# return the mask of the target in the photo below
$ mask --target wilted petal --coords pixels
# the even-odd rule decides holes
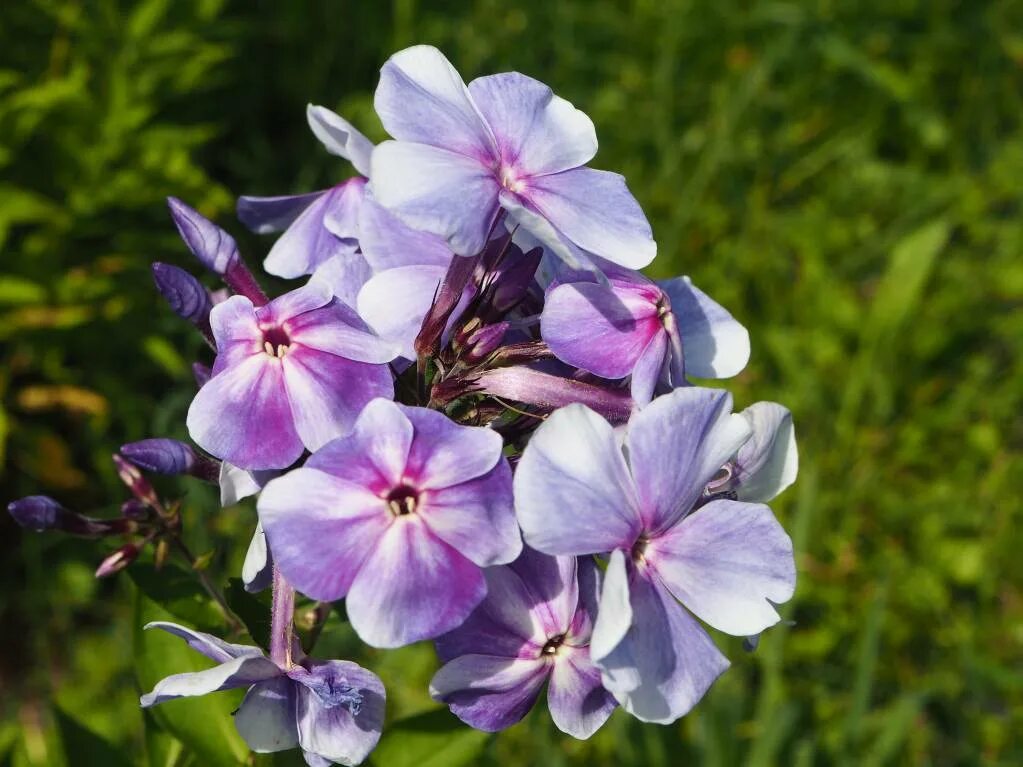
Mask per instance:
[[[740,448],[734,463],[733,483],[739,500],[765,503],[773,499],[795,481],[798,471],[798,455],[791,414],[787,408],[772,402],[757,402],[739,413],[750,422],[752,437]]]
[[[327,601],[339,599],[346,594],[368,555],[376,548],[391,519],[383,500],[363,488],[312,468],[300,468],[270,482],[259,496],[258,507],[261,522],[278,568],[295,588],[311,598]]]
[[[410,226],[443,237],[455,253],[464,256],[476,255],[484,248],[496,215],[499,185],[490,169],[475,160],[450,151],[425,144],[385,141],[376,148],[373,155],[372,191],[380,203]]]
[[[140,698],[140,705],[145,708],[182,697],[195,697],[218,691],[250,686],[258,682],[279,676],[282,672],[272,661],[260,655],[235,658],[203,671],[177,674],[165,678],[156,684],[153,690]]]
[[[588,168],[578,168],[553,175],[531,178],[521,194],[558,230],[579,248],[618,264],[635,269],[648,265],[657,253],[650,226],[640,206],[627,187],[622,175]]]
[[[283,231],[313,202],[331,190],[322,190],[304,194],[279,196],[242,196],[237,199],[236,212],[239,220],[252,231],[258,234],[265,234]]]
[[[185,640],[190,647],[218,663],[223,663],[229,660],[242,657],[262,657],[263,653],[259,648],[248,645],[244,645],[229,643],[207,633],[201,632],[170,622],[157,621],[146,624],[145,629],[157,628]]]
[[[299,741],[305,751],[345,765],[357,765],[365,759],[377,744],[383,724],[385,707],[385,689],[378,677],[352,662],[335,660],[331,661],[306,661],[310,671],[301,678],[292,675],[300,683],[296,685],[297,704],[296,711]]]
[[[384,65],[374,99],[374,107],[388,133],[403,142],[416,142],[450,150],[484,161],[494,155],[493,137],[473,104],[462,78],[442,53],[432,46],[417,45],[395,53]],[[372,176],[375,182],[379,175],[375,158]]]
[[[633,613],[632,625],[624,638],[608,656],[594,660],[602,670],[604,686],[613,694],[624,709],[643,721],[667,724],[686,714],[703,696],[715,680],[729,665],[728,661],[717,649],[708,635],[686,611],[661,587],[639,573],[630,578],[630,597]]]
[[[436,637],[460,625],[487,593],[484,579],[478,567],[431,533],[426,525],[413,514],[397,518],[372,548],[372,555],[365,561],[348,594],[346,605],[351,624],[361,639],[371,646],[385,648],[402,646],[420,640]]]
[[[652,567],[675,597],[700,618],[716,629],[735,636],[745,636],[758,633],[781,620],[773,605],[787,602],[793,595],[796,577],[791,540],[767,506],[716,499],[685,518],[670,531],[650,541],[647,555]]]
[[[630,466],[643,513],[646,530],[652,532],[665,530],[691,509],[709,480],[749,437],[750,430],[745,418],[731,413],[732,399],[727,391],[687,386],[657,398],[629,421],[627,440]]]
[[[685,367],[687,374],[700,378],[727,378],[738,374],[747,364],[750,354],[750,343],[748,331],[726,310],[693,285],[688,277],[680,277],[659,283],[669,297],[673,313],[676,317],[684,351]]]
[[[587,648],[564,648],[556,658],[547,693],[548,704],[552,719],[560,730],[576,738],[587,739],[607,721],[617,704],[614,696],[603,687],[600,669],[592,665]]]
[[[613,379],[622,378],[632,373],[643,352],[663,329],[657,315],[657,309],[647,296],[626,288],[587,282],[560,284],[548,292],[541,317],[541,336],[560,360],[605,378]]]
[[[470,83],[468,88],[474,102],[492,130],[502,162],[527,176],[555,173],[584,165],[596,154],[597,140],[592,120],[569,102],[555,95],[549,87],[534,79],[516,72],[510,72],[478,78]]]
[[[367,195],[359,211],[359,243],[364,256],[375,272],[379,272],[400,267],[416,265],[432,265],[446,269],[453,255],[445,240],[440,236],[408,227],[399,219],[378,203],[372,195]]]
[[[534,433],[517,466],[514,483],[516,509],[525,538],[532,547],[550,554],[585,554],[608,551],[621,546],[631,546],[638,534],[640,521],[632,481],[611,424],[583,405],[570,405],[554,412]]]
[[[316,137],[330,153],[349,160],[358,172],[364,176],[368,176],[370,171],[370,159],[374,145],[347,121],[334,112],[322,106],[307,104],[307,120],[310,128]]]
[[[359,313],[373,330],[381,337],[395,343],[400,356],[413,361],[416,357],[414,343],[441,281],[446,271],[445,267],[430,265],[414,265],[385,270],[369,279],[358,294],[357,305]]]
[[[299,744],[295,716],[294,683],[284,676],[255,684],[246,694],[239,708],[234,715],[235,727],[251,750],[258,753],[271,753],[292,748]]]
[[[488,732],[495,732],[506,728],[521,720],[533,706],[550,671],[549,665],[542,659],[518,659],[479,654],[458,657],[444,665],[434,676],[430,683],[430,694],[436,700],[446,703],[457,717],[474,728]]]

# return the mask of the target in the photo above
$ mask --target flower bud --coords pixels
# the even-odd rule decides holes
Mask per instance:
[[[499,322],[480,328],[472,333],[467,340],[464,358],[469,363],[477,363],[487,358],[499,347],[504,338],[509,326],[509,322]]]
[[[213,305],[209,292],[195,277],[184,270],[169,264],[157,262],[152,265],[152,274],[158,290],[167,301],[171,309],[179,316],[195,325],[209,335],[209,316]]]
[[[185,443],[178,440],[163,438],[150,438],[122,445],[119,451],[120,455],[142,470],[168,475],[189,473],[195,465],[197,457],[193,449]]]
[[[127,532],[129,528],[124,519],[108,520],[94,519],[68,510],[52,498],[39,495],[22,498],[10,503],[7,508],[9,513],[20,526],[37,532],[52,531],[64,532],[81,537],[94,538]]]
[[[140,547],[133,543],[128,543],[116,550],[102,561],[95,573],[95,578],[104,578],[115,574],[126,568],[136,560],[141,552]]]
[[[239,258],[236,242],[229,234],[175,197],[167,197],[172,217],[182,239],[191,251],[205,267],[217,274],[224,275]]]
[[[124,502],[121,507],[121,515],[126,519],[134,521],[143,521],[147,519],[150,513],[149,507],[137,499],[131,498]]]
[[[120,455],[115,453],[112,457],[121,480],[129,489],[135,497],[145,504],[155,508],[159,505],[159,500],[151,484],[143,476],[137,467]]]

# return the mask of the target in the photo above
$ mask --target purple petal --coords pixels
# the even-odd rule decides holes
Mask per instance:
[[[372,556],[392,519],[384,500],[363,488],[312,468],[300,468],[269,482],[260,495],[257,506],[260,519],[276,564],[287,580],[299,591],[314,599],[332,601],[345,596],[367,557]]]
[[[364,176],[368,176],[370,169],[370,159],[374,145],[347,121],[334,112],[322,106],[307,104],[307,120],[310,128],[318,140],[322,143],[329,153],[349,160],[358,172]]]
[[[798,470],[798,455],[791,414],[787,408],[772,402],[757,402],[739,413],[750,423],[752,434],[750,440],[741,447],[735,460],[733,481],[739,500],[766,503],[774,498],[795,481]]]
[[[498,433],[488,428],[458,425],[440,412],[418,407],[399,406],[414,428],[415,434],[407,460],[406,475],[415,481],[417,487],[425,489],[440,489],[479,477],[490,471],[502,459],[503,441]]]
[[[609,379],[622,378],[632,373],[643,352],[663,329],[657,314],[657,308],[646,293],[616,285],[608,286],[585,282],[559,285],[547,293],[541,320],[541,335],[556,356],[565,363]]]
[[[198,391],[188,411],[187,424],[191,438],[208,453],[243,468],[250,469],[284,468],[295,462],[303,452],[303,444],[296,430],[284,383],[280,360],[261,353],[218,373]]]
[[[273,564],[270,556],[262,526],[257,521],[257,526],[249,545],[242,568],[241,575],[245,590],[251,593],[256,593],[268,587],[272,579],[272,570]]]
[[[726,310],[693,285],[688,277],[681,277],[659,283],[669,297],[673,313],[676,317],[682,341],[687,374],[700,378],[727,378],[738,374],[747,364],[750,354],[750,343],[748,331]]]
[[[402,517],[392,517],[394,521],[372,549],[350,589],[346,605],[351,624],[361,639],[371,646],[383,648],[399,647],[419,640],[436,637],[462,623],[485,596],[486,586],[479,568],[448,545],[430,533],[428,527],[413,514]]]
[[[399,350],[395,344],[374,334],[358,314],[350,307],[334,299],[325,306],[293,318],[284,323],[284,327],[291,341],[302,347],[358,362],[384,364],[395,358]]]
[[[570,405],[555,412],[537,429],[526,448],[517,467],[514,484],[516,510],[527,543],[538,550],[553,554],[587,554],[612,550],[620,546],[630,547],[639,534],[640,519],[631,478],[612,428],[606,420],[582,405]]]
[[[578,739],[587,739],[607,721],[617,704],[614,696],[603,687],[600,669],[592,665],[587,648],[563,648],[556,658],[547,693],[548,704],[552,719],[560,730]]]
[[[630,385],[630,392],[635,403],[642,408],[652,401],[655,389],[663,374],[666,358],[669,353],[669,339],[667,333],[661,332],[653,337],[638,359],[632,374]]]
[[[445,267],[430,265],[413,265],[386,270],[370,278],[358,294],[357,303],[359,314],[378,335],[395,344],[401,357],[412,360],[416,358],[414,344],[425,317],[430,308],[439,285],[446,271]]]
[[[342,256],[354,252],[357,246],[353,240],[342,240],[326,227],[325,220],[336,208],[345,204],[346,183],[332,188],[312,202],[291,224],[275,243],[264,261],[264,268],[268,273],[284,278],[295,278],[313,273],[317,266],[333,257]],[[357,230],[346,234],[350,238],[357,237]]]
[[[444,238],[455,253],[464,256],[476,255],[485,246],[498,210],[497,202],[499,185],[491,170],[476,160],[457,153],[425,144],[385,141],[373,153],[372,191],[379,203],[401,219],[407,225]]]
[[[214,307],[210,316],[211,329],[217,344],[217,356],[213,370],[214,375],[235,364],[251,356],[262,353],[262,332],[259,327],[256,311],[251,301],[243,296],[237,295],[229,298]]]
[[[367,180],[360,177],[354,177],[344,182],[336,187],[335,199],[326,212],[323,219],[323,223],[327,230],[347,244],[352,245],[357,244],[359,233],[360,210],[367,195]]]
[[[735,636],[746,636],[758,633],[781,620],[773,605],[787,602],[794,593],[796,574],[791,540],[767,506],[723,500],[712,501],[684,519],[664,535],[650,541],[647,556],[651,566],[675,597],[702,620],[719,630]]]
[[[281,674],[280,669],[270,660],[260,655],[235,658],[207,670],[172,675],[159,681],[151,692],[140,697],[140,705],[145,708],[182,697],[195,697],[218,691],[250,686],[258,682],[273,678]]]
[[[167,197],[172,218],[182,239],[197,258],[205,267],[216,274],[223,275],[240,260],[236,243],[228,233],[175,197]]]
[[[261,326],[266,325],[282,325],[290,320],[293,324],[301,316],[327,306],[334,300],[331,291],[322,283],[313,281],[279,296],[255,311]],[[294,325],[289,323],[288,330],[292,330]],[[220,309],[219,305],[215,311]],[[307,322],[311,319],[305,318]]]
[[[379,397],[393,397],[393,382],[387,366],[354,362],[339,356],[301,347],[292,347],[282,361],[284,381],[294,420],[294,426],[307,449],[315,451],[331,440],[348,433],[365,405]]]
[[[226,642],[212,635],[169,622],[157,621],[146,624],[145,629],[157,628],[185,640],[192,649],[219,663],[223,663],[235,658],[248,657],[262,657],[263,653],[259,648],[248,645],[235,644]]]
[[[277,474],[273,472],[249,472],[225,461],[221,463],[219,481],[221,506],[225,508],[237,504],[240,500],[258,494],[264,483]]]
[[[361,289],[372,275],[372,270],[361,253],[347,253],[329,259],[319,265],[313,273],[311,280],[317,280],[326,284],[334,295],[342,302],[350,306],[355,306],[358,294]]]
[[[468,89],[475,104],[489,125],[495,137],[501,161],[526,176],[555,173],[584,165],[597,153],[597,138],[592,121],[569,102],[554,95],[549,86],[516,71],[478,78],[469,84]]]
[[[481,477],[457,484],[421,493],[418,512],[433,534],[453,547],[469,560],[482,567],[508,563],[514,560],[521,552],[522,544],[513,504],[511,469],[502,457],[491,471]]]
[[[458,657],[443,666],[434,676],[430,683],[430,694],[436,700],[446,703],[457,717],[473,728],[487,732],[495,732],[506,728],[521,720],[534,705],[550,672],[550,665],[542,659],[525,660],[478,654]]]
[[[242,196],[237,199],[236,213],[240,221],[249,229],[258,234],[265,234],[283,231],[312,203],[330,190],[322,190],[298,195],[272,196]]]
[[[374,99],[374,107],[388,133],[399,141],[421,143],[450,150],[485,162],[495,154],[493,137],[477,110],[461,77],[440,51],[431,46],[417,45],[395,53],[384,65]],[[371,177],[376,181],[378,174],[375,157]]]
[[[509,231],[514,231],[516,241],[522,249],[526,249],[540,245],[550,254],[554,256],[554,262],[565,267],[579,277],[590,275],[599,280],[599,271],[590,255],[581,249],[556,228],[553,224],[526,199],[503,188],[499,194],[499,204],[507,212],[506,226]]]
[[[299,744],[295,716],[294,684],[286,676],[254,684],[248,691],[234,717],[235,727],[251,750],[258,753],[271,753],[293,748]]]
[[[541,638],[541,646],[548,639],[568,632],[572,625],[579,601],[579,585],[577,579],[577,559],[570,556],[551,557],[524,546],[522,554],[507,568],[518,576],[521,586],[519,590],[520,602],[532,614],[535,627],[534,635]],[[492,581],[488,573],[488,590]]]
[[[709,480],[749,437],[749,425],[741,416],[731,413],[732,397],[725,391],[688,386],[657,398],[630,420],[627,439],[630,466],[640,502],[646,530],[650,532],[664,531],[691,509]]]
[[[305,751],[345,765],[358,765],[367,757],[379,741],[385,713],[385,689],[378,677],[352,662],[334,660],[330,661],[306,661],[310,667],[308,677],[296,686],[297,703],[296,713],[299,741]],[[313,679],[319,684],[310,684]]]
[[[381,497],[402,482],[413,437],[413,426],[400,407],[388,400],[382,398],[373,401],[364,408],[350,434],[327,444],[307,460],[305,467],[325,472],[367,489]]]
[[[599,662],[612,653],[625,637],[632,623],[633,617],[629,591],[629,572],[625,553],[619,548],[611,553],[605,573],[594,571],[592,581],[583,585],[599,588],[600,598],[589,646],[593,660]]]
[[[445,240],[436,235],[410,228],[376,201],[372,195],[367,195],[359,211],[359,243],[364,256],[375,272],[412,265],[432,265],[446,269],[453,255]]]
[[[587,168],[579,168],[548,176],[532,178],[520,195],[527,200],[559,231],[580,248],[615,263],[637,270],[648,265],[656,255],[656,247],[649,224],[640,206],[626,186],[624,178],[618,174]]]
[[[717,649],[708,635],[688,613],[660,586],[651,582],[644,574],[636,573],[630,580],[630,597],[633,613],[632,625],[624,638],[610,654],[595,662],[603,671],[602,681],[626,711],[643,721],[668,724],[687,713],[703,696],[718,676],[728,668],[729,662]]]
[[[173,265],[157,262],[151,266],[154,281],[159,292],[163,296],[174,313],[200,327],[207,323],[212,306],[212,301],[208,290],[190,273]]]

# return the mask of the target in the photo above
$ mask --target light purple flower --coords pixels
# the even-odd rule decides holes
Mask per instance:
[[[300,468],[270,482],[259,496],[258,511],[278,569],[296,589],[317,600],[331,601],[344,597],[352,626],[362,639],[375,647],[394,647],[437,636],[459,625],[485,597],[486,585],[480,568],[514,561],[522,548],[511,495],[511,470],[502,455],[502,438],[490,429],[457,425],[441,413],[377,399],[365,407],[351,433],[322,447]]]
[[[444,236],[458,255],[470,256],[482,251],[501,209],[507,212],[510,226],[521,225],[564,260],[581,265],[588,263],[583,250],[637,269],[653,260],[656,250],[649,224],[621,175],[584,167],[597,152],[597,140],[591,120],[541,82],[514,72],[479,78],[467,85],[439,50],[421,44],[396,53],[383,66],[374,104],[385,128],[395,140],[381,143],[372,154],[372,188],[378,200],[413,227]]]
[[[564,282],[553,286],[547,293],[541,320],[541,335],[556,356],[564,362],[611,380],[631,375],[631,397],[640,405],[650,402],[659,383],[669,388],[685,385],[686,374],[700,378],[728,378],[743,370],[750,354],[749,333],[727,311],[694,286],[687,276],[657,283],[636,272],[617,268],[609,269],[607,285],[590,281]]]
[[[521,720],[534,705],[546,682],[548,706],[557,728],[579,739],[589,738],[607,719],[617,704],[601,684],[601,672],[590,660],[589,647],[599,590],[599,575],[592,558],[550,557],[526,548],[513,564],[486,569],[488,596],[460,627],[436,640],[437,651],[445,663],[429,684],[432,697],[449,705],[453,713],[472,727],[489,732],[499,731]]]
[[[622,440],[605,420],[580,404],[556,411],[534,434],[517,467],[514,489],[517,514],[528,545],[553,555],[579,555],[611,551],[591,643],[591,655],[603,673],[603,682],[627,711],[645,721],[668,723],[687,713],[729,664],[690,612],[718,630],[738,636],[754,635],[780,619],[773,605],[787,601],[794,593],[795,571],[791,542],[766,505],[703,498],[707,483],[750,437],[750,423],[741,415],[731,413],[731,395],[721,391],[688,386],[658,398],[631,418]]]
[[[187,424],[191,438],[208,453],[248,470],[284,468],[295,462],[306,448],[314,450],[349,429],[363,406],[375,397],[393,395],[393,383],[386,362],[396,357],[397,350],[371,333],[354,311],[333,297],[325,284],[315,281],[279,297],[258,309],[245,297],[235,296],[213,308],[211,323],[218,350],[212,377],[198,392],[188,412]]]
[[[234,716],[236,728],[251,749],[258,753],[269,753],[300,747],[308,763],[317,767],[335,762],[350,766],[361,763],[375,747],[379,739],[384,717],[385,689],[377,676],[350,661],[323,661],[305,657],[295,642],[295,660],[289,668],[281,668],[255,647],[225,642],[211,635],[166,622],[153,622],[144,628],[159,628],[185,640],[192,648],[219,664],[210,669],[173,675],[158,682],[154,689],[140,698],[140,705],[145,708],[182,697],[195,697],[218,691],[246,687],[248,691]]]

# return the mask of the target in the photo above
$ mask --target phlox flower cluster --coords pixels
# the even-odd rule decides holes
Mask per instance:
[[[279,233],[263,264],[267,272],[298,283],[272,300],[262,291],[230,235],[177,199],[170,211],[186,245],[228,288],[213,294],[186,271],[157,263],[153,277],[176,313],[194,324],[212,345],[212,366],[196,365],[198,389],[186,416],[193,446],[160,438],[125,445],[119,455],[137,490],[136,470],[188,474],[219,483],[224,506],[255,495],[258,518],[242,575],[249,590],[273,589],[272,633],[267,653],[172,624],[157,624],[218,663],[213,669],[168,677],[142,698],[142,706],[237,687],[249,690],[234,719],[243,738],[258,753],[300,747],[310,765],[360,763],[374,747],[383,726],[385,691],[377,676],[351,662],[309,658],[292,634],[295,592],[325,604],[343,600],[351,627],[368,646],[385,649],[431,640],[441,661],[429,693],[468,725],[491,733],[515,724],[544,696],[553,721],[567,735],[587,739],[620,707],[643,722],[671,723],[691,710],[730,664],[703,627],[752,638],[781,620],[776,607],[792,597],[796,578],[791,541],[766,504],[795,480],[797,457],[790,413],[780,405],[760,401],[737,413],[727,390],[696,385],[690,379],[724,379],[740,373],[750,357],[749,334],[733,315],[683,276],[657,282],[638,272],[657,256],[652,230],[622,175],[590,167],[598,145],[592,120],[545,85],[517,72],[480,77],[467,84],[437,48],[418,46],[396,53],[383,67],[373,103],[390,139],[375,146],[348,121],[321,106],[308,107],[308,124],[328,153],[349,161],[356,175],[328,189],[298,195],[239,198],[238,217],[254,233]],[[11,504],[16,517],[39,529],[98,524],[37,497]]]

